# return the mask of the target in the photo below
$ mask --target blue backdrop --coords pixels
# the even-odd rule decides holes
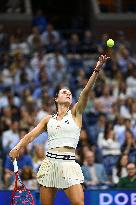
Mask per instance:
[[[97,191],[99,190],[94,191],[88,190],[90,191],[85,191],[85,205],[136,205],[136,190],[113,190]],[[59,191],[56,196],[54,205],[70,205],[69,201],[63,191]],[[11,191],[0,191],[0,205],[10,205],[11,195]],[[39,192],[37,191],[32,191],[33,197],[34,195],[35,205],[40,205],[39,196]]]

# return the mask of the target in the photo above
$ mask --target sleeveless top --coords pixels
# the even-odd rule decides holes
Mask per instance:
[[[47,123],[48,141],[48,148],[50,149],[58,147],[62,147],[66,146],[71,147],[76,149],[79,140],[80,134],[80,130],[81,130],[76,124],[72,116],[71,110],[69,110],[61,120],[57,120],[57,115],[54,115],[50,118],[48,123]]]

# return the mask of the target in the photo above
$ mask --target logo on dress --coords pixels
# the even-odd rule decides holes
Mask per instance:
[[[67,124],[69,124],[69,121],[67,120],[64,122]]]
[[[70,155],[64,155],[63,160],[66,160],[70,159]]]
[[[57,129],[61,128],[60,124],[59,126],[58,124],[56,128]]]

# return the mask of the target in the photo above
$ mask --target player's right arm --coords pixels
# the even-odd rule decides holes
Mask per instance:
[[[51,116],[49,114],[48,116],[42,119],[36,127],[23,137],[17,145],[10,151],[9,156],[13,159],[14,159],[19,156],[19,151],[20,149],[25,147],[31,142],[38,136],[39,136],[39,134],[46,130],[47,124]]]

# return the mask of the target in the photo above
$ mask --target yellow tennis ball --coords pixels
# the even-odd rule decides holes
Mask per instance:
[[[114,45],[114,40],[110,39],[108,39],[107,42],[107,46],[109,47],[113,47]]]

